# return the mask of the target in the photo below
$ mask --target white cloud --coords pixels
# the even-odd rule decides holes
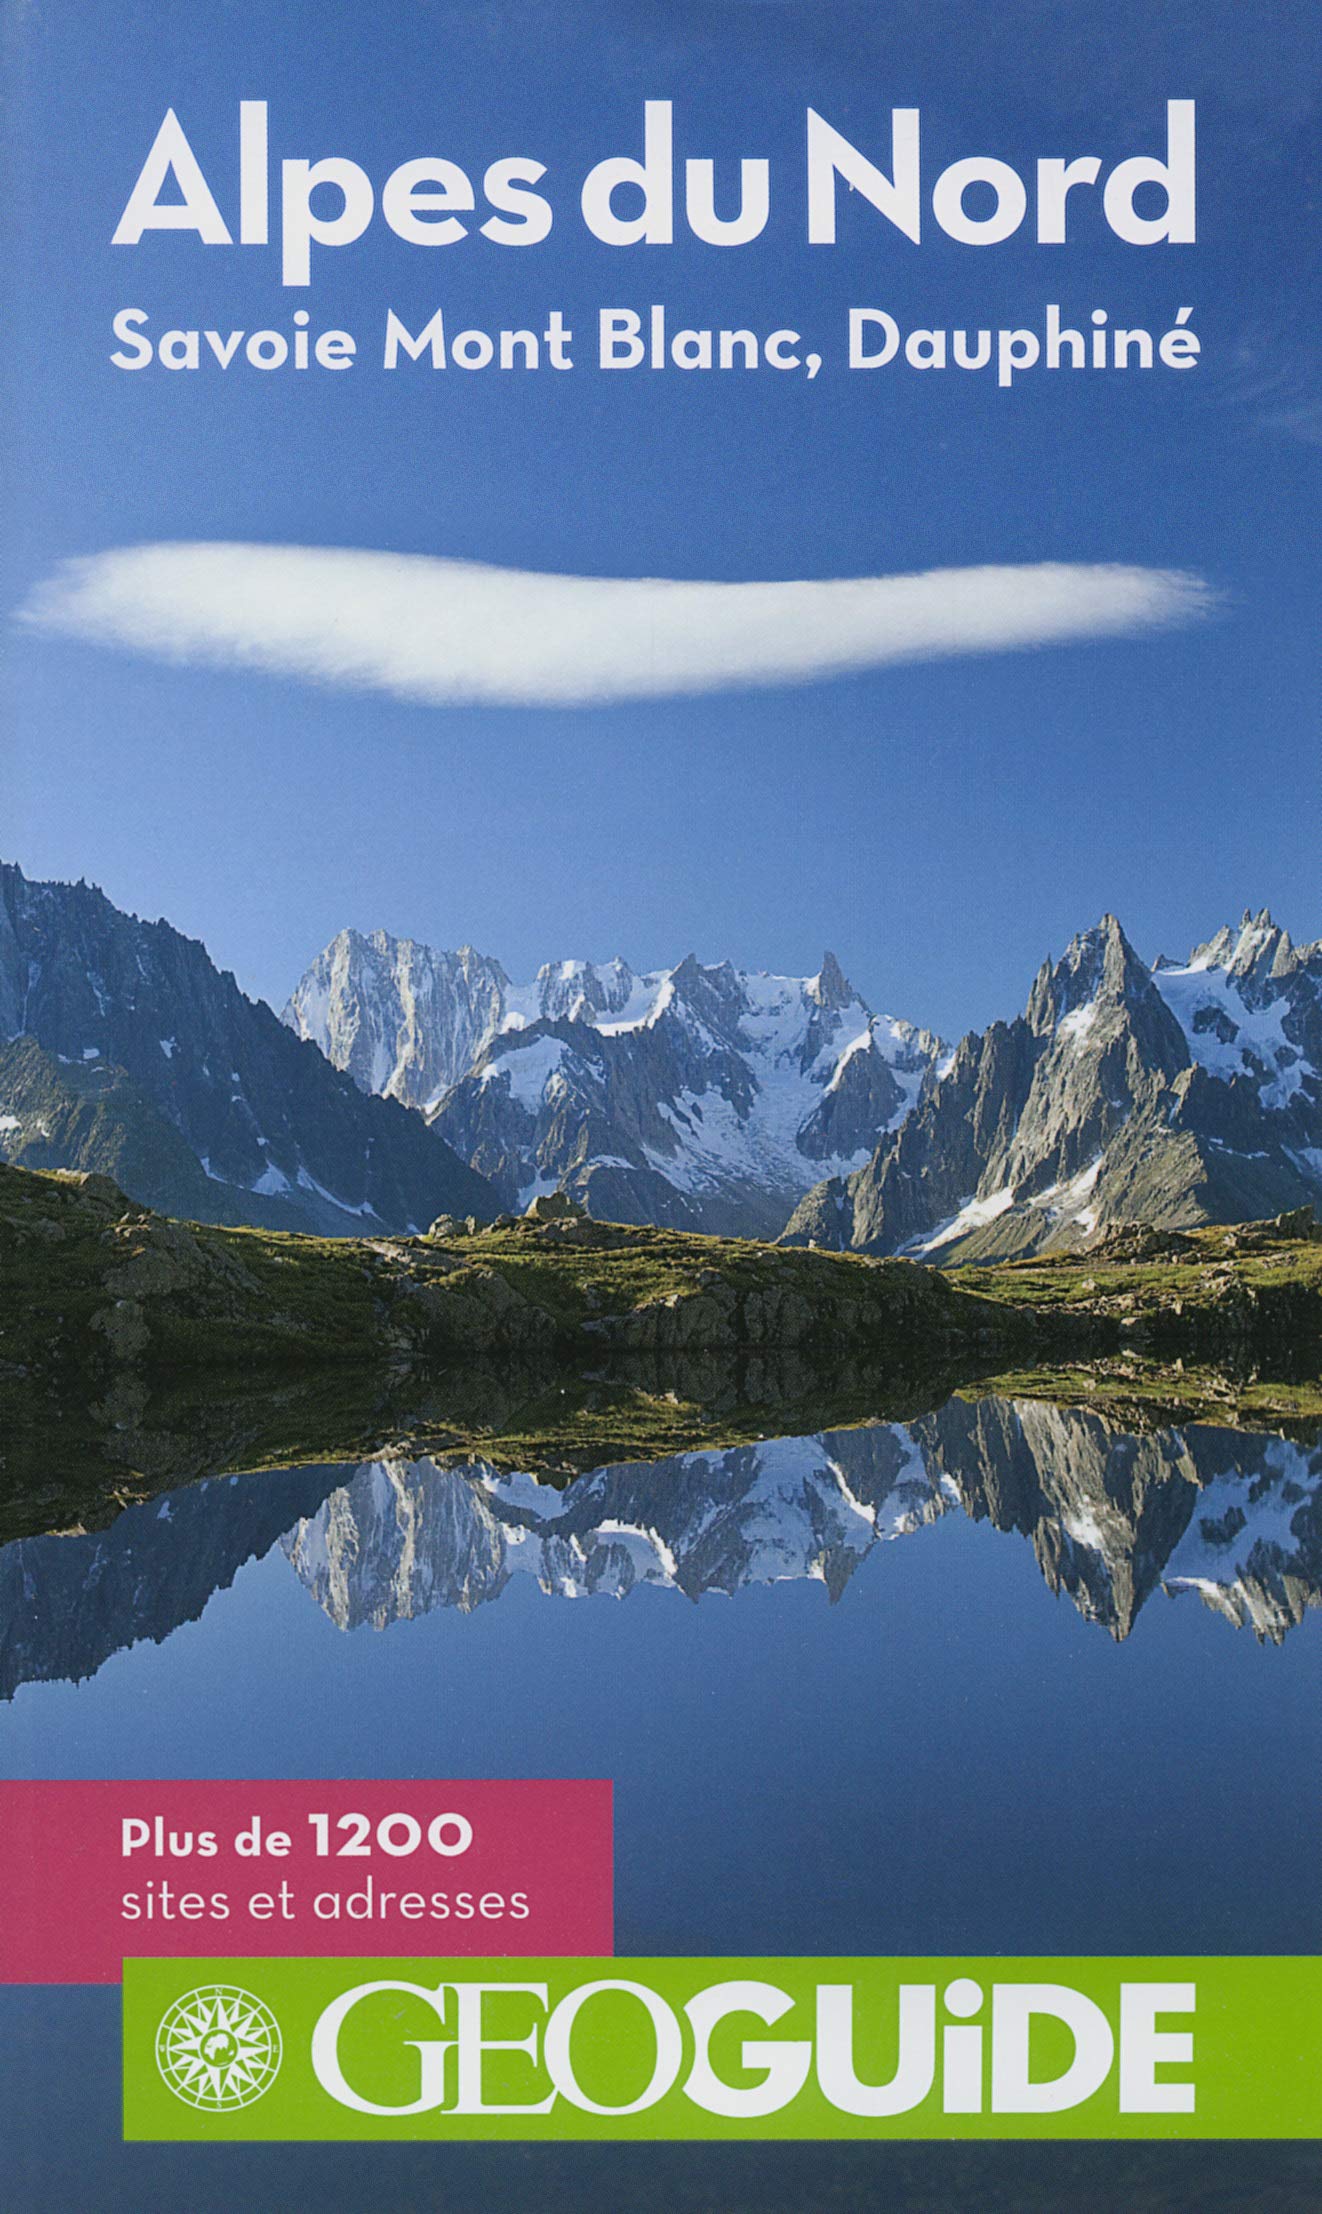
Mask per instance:
[[[434,557],[350,549],[185,541],[125,548],[66,563],[35,591],[19,616],[29,626],[180,662],[256,670],[431,704],[582,705],[807,681],[899,663],[1138,633],[1194,620],[1211,610],[1215,597],[1197,575],[1119,565],[1046,564],[945,569],[914,575],[774,582],[711,582],[590,578],[512,570]]]

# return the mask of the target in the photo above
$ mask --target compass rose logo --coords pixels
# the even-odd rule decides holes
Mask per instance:
[[[282,2059],[282,2040],[276,2018],[261,2000],[238,1986],[215,1984],[198,1988],[177,1999],[163,2015],[156,2036],[156,2061],[164,2083],[177,2098],[199,2110],[218,2112],[246,2107],[261,2097],[275,2080]]]

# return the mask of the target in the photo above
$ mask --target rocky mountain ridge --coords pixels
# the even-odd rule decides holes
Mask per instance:
[[[336,1233],[423,1228],[443,1208],[490,1218],[496,1202],[485,1182],[419,1116],[365,1093],[214,965],[204,947],[162,921],[145,922],[118,909],[91,885],[31,882],[15,867],[0,863],[0,1159],[28,1166],[76,1168],[116,1176],[135,1198],[195,1220]]]
[[[379,931],[367,938],[346,930],[313,962],[283,1011],[286,1022],[365,1088],[419,1106],[459,1154],[489,1178],[506,1206],[518,1212],[540,1192],[561,1188],[584,1202],[596,1217],[733,1235],[774,1236],[795,1203],[822,1175],[861,1166],[881,1135],[903,1121],[944,1051],[939,1038],[905,1021],[871,1013],[828,953],[814,978],[785,978],[686,958],[672,969],[637,975],[623,960],[548,962],[530,985],[513,984],[499,963],[466,947],[446,953]]]
[[[86,885],[36,884],[0,866],[0,1161],[112,1175],[134,1200],[187,1220],[331,1234],[420,1232],[439,1213],[484,1220],[555,1190],[571,1194],[595,1218],[959,1265],[1076,1248],[1125,1221],[1170,1228],[1258,1219],[1322,1202],[1322,943],[1296,945],[1265,910],[1219,932],[1183,962],[1142,960],[1112,915],[1042,966],[1020,1015],[966,1036],[952,1054],[930,1030],[872,1013],[828,954],[815,977],[787,978],[686,958],[673,969],[637,974],[624,962],[548,962],[526,986],[470,947],[446,954],[406,940],[344,932],[310,968],[280,1020],[168,924],[139,922]]]
[[[1322,1203],[1322,942],[1296,947],[1265,910],[1196,949],[1186,964],[1142,962],[1113,915],[1074,940],[1059,963],[1042,965],[1022,1015],[965,1037],[944,1069],[933,1073],[912,1113],[857,1173],[826,1180],[805,1197],[789,1221],[785,1241],[867,1252],[922,1255],[947,1264],[1078,1247],[1116,1223],[1139,1220],[1162,1228],[1237,1221]]]

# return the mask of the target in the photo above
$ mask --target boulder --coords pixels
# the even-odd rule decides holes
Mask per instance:
[[[476,1236],[484,1226],[473,1214],[461,1218],[451,1214],[442,1214],[435,1218],[426,1234],[429,1239],[445,1242]]]
[[[1322,1227],[1312,1206],[1307,1204],[1280,1214],[1267,1228],[1277,1236],[1284,1239],[1313,1241],[1322,1236]]]
[[[588,1209],[564,1191],[555,1191],[535,1197],[525,1211],[524,1219],[539,1223],[552,1223],[588,1220]]]

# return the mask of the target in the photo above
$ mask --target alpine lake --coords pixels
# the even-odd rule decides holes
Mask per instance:
[[[133,1422],[50,1406],[7,1479],[0,1564],[0,1769],[7,1777],[612,1777],[618,1954],[1305,1953],[1322,1950],[1322,1421],[1174,1409],[1100,1379],[831,1377],[784,1362],[771,1384],[690,1364],[590,1380],[467,1370],[399,1399],[337,1407],[329,1387],[291,1381],[138,1409]],[[914,2144],[127,2146],[120,2141],[116,1992],[75,1986],[3,1992],[6,2164],[22,2209],[398,2209],[993,2210],[1312,2209],[1322,2202],[1322,2149],[1311,2145]]]

